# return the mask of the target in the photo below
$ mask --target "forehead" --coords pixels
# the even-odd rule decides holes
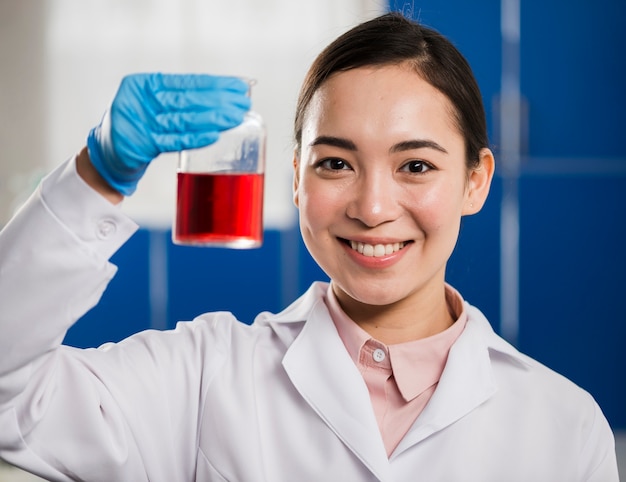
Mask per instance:
[[[410,66],[402,64],[376,67],[364,67],[336,73],[327,79],[315,93],[304,117],[303,134],[303,144],[307,144],[305,138],[330,133],[323,131],[332,130],[335,135],[337,130],[373,136],[406,134],[410,130],[416,134],[430,136],[436,134],[453,133],[460,134],[455,118],[453,106],[446,96],[426,81]]]

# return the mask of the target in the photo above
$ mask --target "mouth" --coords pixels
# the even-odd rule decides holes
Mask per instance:
[[[367,257],[379,257],[388,256],[401,250],[412,241],[408,241],[389,243],[371,244],[339,238],[341,241],[355,251]]]

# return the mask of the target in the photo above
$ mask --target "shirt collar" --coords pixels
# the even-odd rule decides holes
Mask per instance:
[[[456,320],[448,329],[429,337],[413,341],[386,346],[385,350],[389,355],[393,376],[400,392],[407,403],[411,400],[439,381],[447,360],[449,350],[464,329],[467,319],[467,315],[462,297],[453,287],[445,284],[446,300],[451,313]],[[374,339],[345,313],[341,308],[330,284],[325,295],[325,302],[341,339],[354,363],[359,367],[361,354],[365,344],[370,340],[382,345],[379,341]]]

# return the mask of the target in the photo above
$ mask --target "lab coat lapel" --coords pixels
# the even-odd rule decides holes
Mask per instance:
[[[321,297],[311,311],[307,321],[296,339],[292,343],[283,360],[283,365],[292,382],[301,395],[333,431],[380,480],[387,480],[389,468],[388,460],[372,407],[368,391],[363,379],[344,346],[339,336]]]
[[[437,387],[430,401],[392,455],[394,457],[433,434],[447,427],[469,413],[493,395],[497,389],[491,365],[489,350],[491,337],[496,338],[488,322],[479,311],[466,305],[466,309],[470,310],[467,324],[462,334],[450,350],[447,362]]]

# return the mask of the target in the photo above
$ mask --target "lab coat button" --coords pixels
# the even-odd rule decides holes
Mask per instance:
[[[106,239],[115,233],[116,229],[116,224],[111,220],[103,220],[98,223],[96,234],[98,238],[102,240]]]
[[[374,361],[378,362],[382,362],[386,357],[385,351],[379,348],[376,348],[373,353],[373,357]]]

